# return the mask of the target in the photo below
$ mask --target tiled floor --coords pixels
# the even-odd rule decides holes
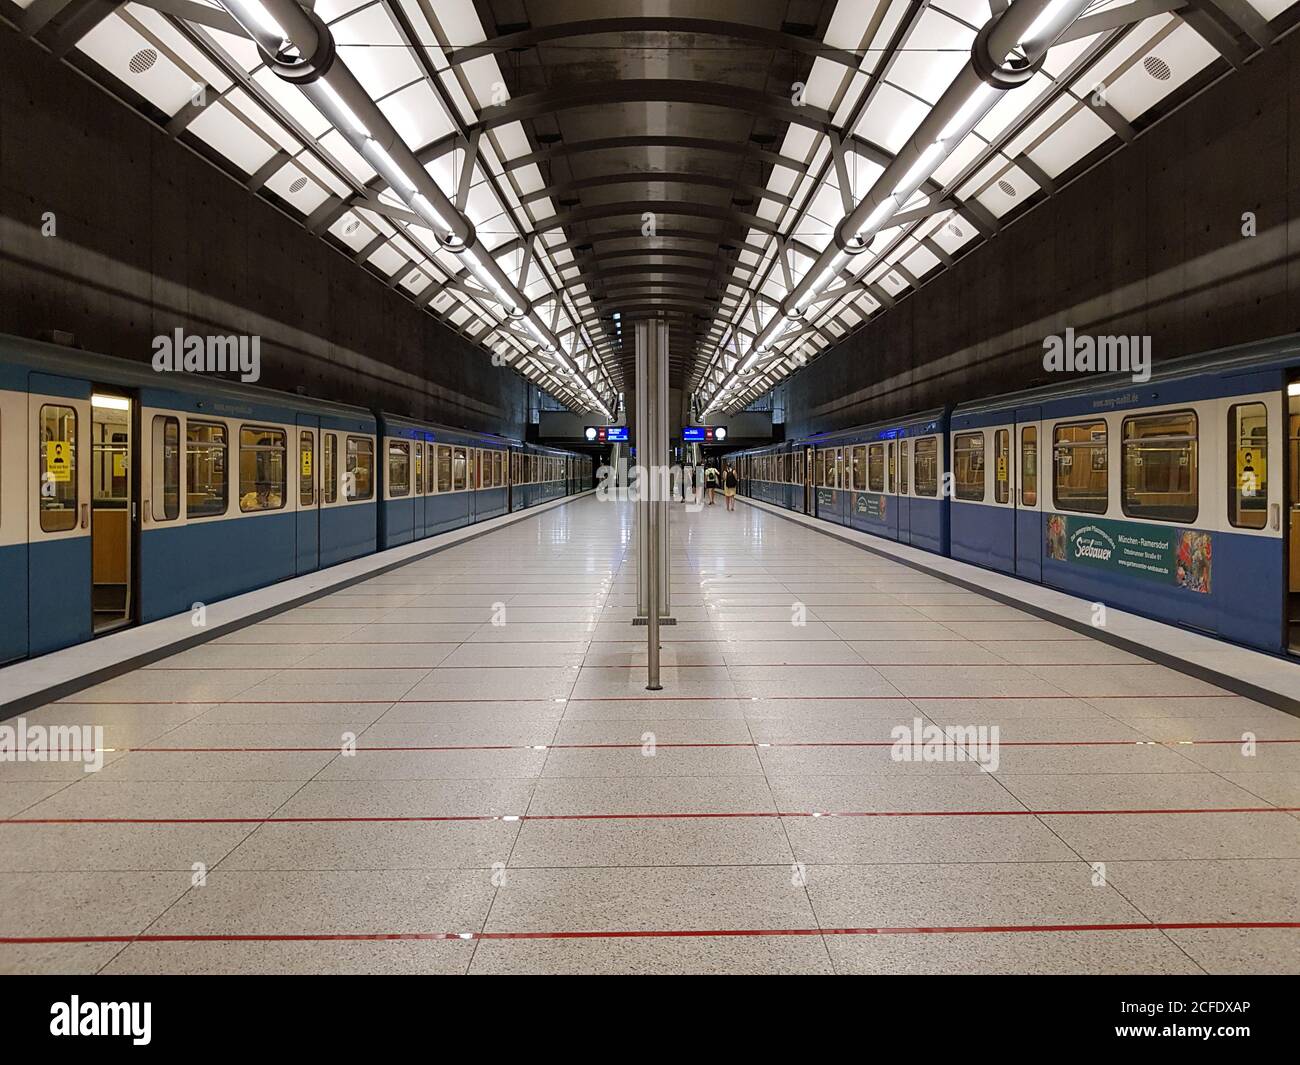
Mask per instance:
[[[663,692],[644,691],[644,629],[636,629],[631,507],[585,499],[393,571],[27,715],[28,723],[100,724],[110,753],[96,775],[68,762],[0,765],[0,971],[302,971],[1217,972],[1300,971],[1300,721],[747,506],[674,512],[673,612],[680,623],[663,629]],[[894,761],[891,729],[921,723],[999,728],[997,771],[966,762]]]

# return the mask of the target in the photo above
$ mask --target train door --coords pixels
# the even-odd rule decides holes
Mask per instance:
[[[816,459],[815,449],[807,446],[804,451],[803,475],[804,493],[803,513],[815,517],[816,509],[815,463]]]
[[[136,404],[124,394],[95,388],[91,398],[91,487],[92,625],[95,636],[131,624],[135,619],[135,542],[139,517],[135,438]]]
[[[911,471],[910,467],[911,457],[911,440],[902,436],[898,441],[897,494],[895,500],[897,516],[897,540],[901,543],[910,543],[911,504],[910,493]]]
[[[1287,575],[1284,645],[1292,655],[1300,655],[1300,381],[1293,379],[1288,381],[1284,405],[1285,451],[1285,520],[1283,535],[1286,546],[1284,556]],[[1267,501],[1267,480],[1259,474],[1259,456],[1267,452],[1267,420],[1238,417],[1236,465],[1241,469],[1234,477],[1235,482],[1246,482],[1246,454],[1241,442],[1244,438],[1263,437],[1264,447],[1258,447],[1249,464],[1255,470],[1253,480],[1257,487],[1252,503],[1258,507],[1258,501]],[[1262,515],[1255,514],[1237,518],[1240,524],[1261,524]],[[1280,516],[1270,516],[1269,525],[1282,524]],[[1266,481],[1261,492],[1258,487],[1260,479]]]
[[[1015,508],[1014,572],[1019,576],[1036,581],[1042,578],[1042,556],[1045,533],[1042,521],[1040,497],[1040,482],[1041,410],[1036,407],[1018,409],[1013,429],[1015,437],[1011,447],[1012,490]]]
[[[319,417],[299,413],[297,417],[298,435],[298,453],[296,467],[298,482],[298,509],[295,516],[296,559],[295,572],[299,575],[315,571],[320,566],[320,519],[321,497],[320,463],[321,429]]]
[[[412,541],[426,537],[426,511],[425,494],[427,490],[425,481],[426,471],[425,452],[426,454],[426,443],[418,438],[412,441],[412,504],[413,510]]]
[[[30,510],[28,532],[29,654],[37,655],[89,640],[93,632],[92,594],[91,491],[92,387],[90,382],[31,372],[29,377],[28,432],[32,447],[28,463],[28,479],[38,499],[37,506]]]

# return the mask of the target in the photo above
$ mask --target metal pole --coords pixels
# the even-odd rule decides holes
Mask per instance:
[[[663,464],[661,423],[665,398],[660,393],[661,322],[650,320],[638,324],[638,348],[644,347],[644,361],[637,359],[645,369],[644,377],[638,384],[638,392],[644,388],[646,421],[639,429],[642,442],[640,464],[647,474],[640,504],[646,507],[647,519],[645,526],[644,555],[646,562],[646,603],[648,668],[646,690],[660,691],[660,593],[661,507],[658,497],[661,491],[655,470]]]

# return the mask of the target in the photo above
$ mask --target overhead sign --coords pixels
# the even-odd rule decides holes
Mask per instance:
[[[695,442],[708,443],[721,442],[726,439],[727,431],[724,426],[684,426],[682,434],[683,442]]]
[[[586,426],[584,432],[584,436],[587,441],[596,443],[615,442],[629,442],[629,431],[627,426]]]

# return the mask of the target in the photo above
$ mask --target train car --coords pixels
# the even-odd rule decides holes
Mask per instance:
[[[1176,360],[1140,384],[1122,376],[1084,380],[957,408],[952,418],[953,488],[953,556],[1004,570],[1090,599],[1276,653],[1296,652],[1300,617],[1300,548],[1295,441],[1300,431],[1300,341],[1291,339]]]
[[[0,664],[57,650],[133,624],[154,621],[318,569],[583,490],[573,475],[578,455],[195,374],[156,372],[148,365],[0,335],[0,581],[6,609],[0,631]],[[511,486],[512,455],[531,477],[527,483]]]
[[[736,464],[738,479],[738,493],[789,509],[804,511],[804,498],[802,471],[795,468],[795,458],[790,443],[783,443],[738,452],[728,456],[727,461]]]
[[[381,549],[398,546],[506,513],[508,508],[511,442],[505,438],[434,425],[380,411],[378,417],[384,452],[382,500],[378,541]]]
[[[568,492],[568,463],[573,453],[547,446],[529,443],[522,446],[519,453],[521,479],[515,487],[518,498],[512,501],[512,509],[522,509],[565,496]]]
[[[803,473],[803,512],[858,530],[942,554],[948,550],[948,505],[943,493],[947,411],[937,408],[904,418],[793,441],[795,470]]]
[[[0,336],[0,583],[5,589],[6,616],[0,631],[0,662],[61,649],[133,623],[152,621],[375,550],[375,417],[368,411],[190,375],[157,373],[146,364],[90,355],[32,341]]]
[[[795,441],[805,479],[803,512],[1153,618],[1277,654],[1300,655],[1300,339],[1291,337],[1171,361],[1143,382],[1124,375],[1096,376],[922,414],[909,419]],[[786,444],[740,453],[744,495],[792,506],[770,479]]]

